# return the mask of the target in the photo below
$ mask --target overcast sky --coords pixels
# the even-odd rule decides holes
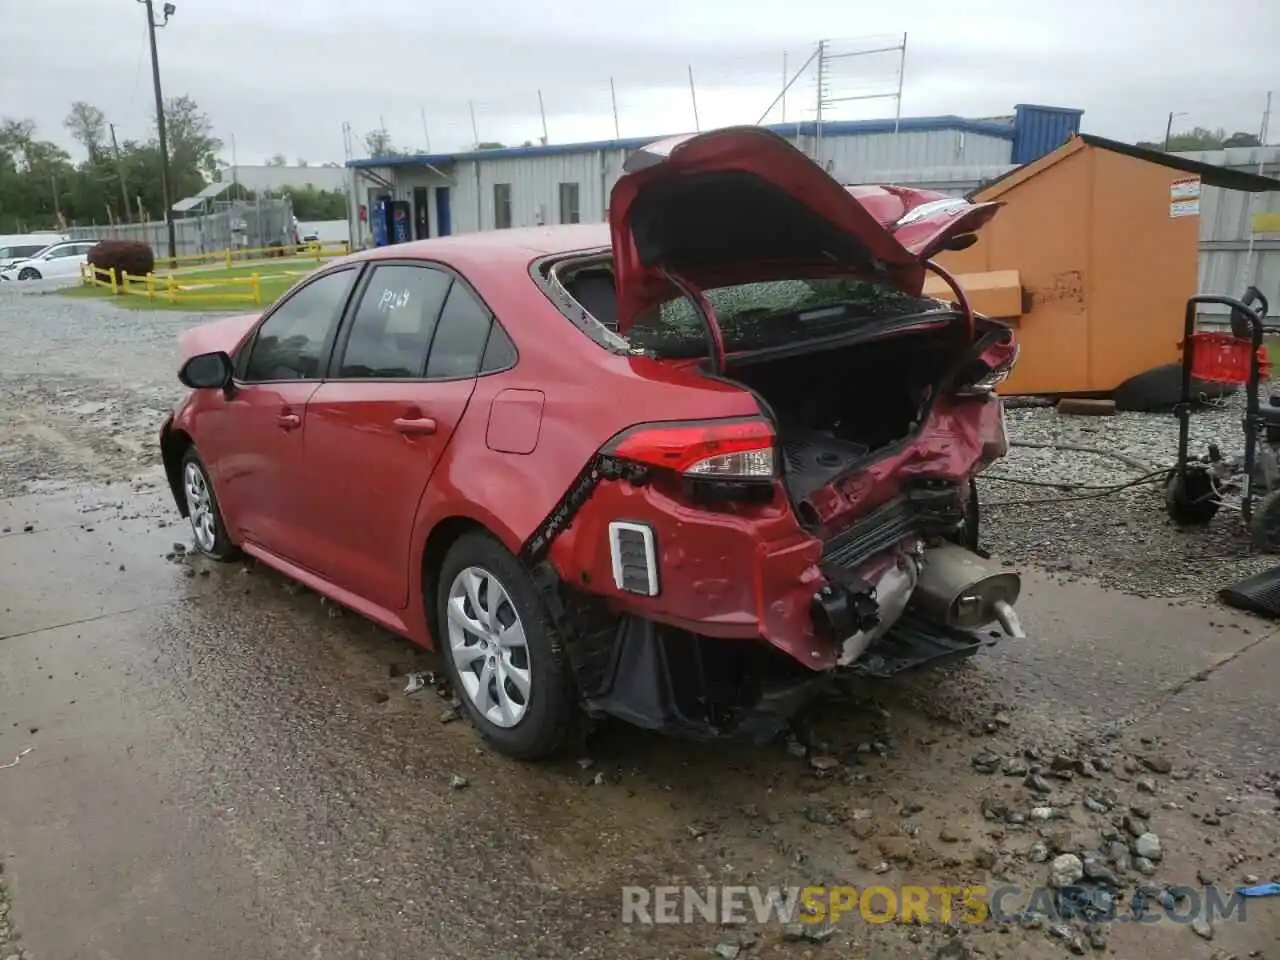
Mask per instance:
[[[1127,140],[1161,138],[1169,111],[1176,111],[1175,129],[1197,125],[1258,132],[1267,89],[1280,90],[1280,17],[1276,0],[883,0],[427,0],[176,0],[177,13],[158,36],[164,93],[191,95],[210,116],[230,162],[233,136],[239,163],[257,163],[276,153],[317,163],[344,158],[342,123],[351,122],[361,157],[363,133],[384,121],[396,146],[441,152],[465,148],[476,140],[518,143],[542,136],[537,93],[542,92],[551,143],[613,137],[610,77],[614,78],[620,132],[625,138],[693,129],[688,70],[692,66],[701,127],[756,122],[782,86],[784,52],[793,73],[823,37],[842,53],[907,32],[902,115],[1004,115],[1019,101],[1084,108],[1084,130]],[[143,8],[136,0],[0,0],[0,116],[32,117],[43,136],[74,148],[61,124],[72,100],[87,100],[103,109],[122,138],[144,138],[151,122],[152,92]],[[839,60],[827,93],[831,98],[893,92],[899,80],[896,53]],[[813,118],[817,81],[812,69],[796,81],[786,101],[787,120]],[[894,115],[892,98],[832,105],[824,115],[841,119]],[[1280,141],[1280,118],[1274,118],[1269,140]],[[782,120],[780,104],[768,119]]]

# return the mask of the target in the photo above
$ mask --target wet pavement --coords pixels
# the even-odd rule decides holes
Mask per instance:
[[[22,347],[41,363],[14,387],[18,361],[0,360],[7,409],[0,420],[0,566],[0,960],[85,958],[706,957],[740,948],[742,957],[1064,957],[1078,945],[1051,924],[919,925],[846,919],[827,942],[793,941],[779,924],[744,929],[708,923],[646,926],[620,922],[623,885],[1044,884],[1048,873],[1033,844],[1087,851],[1130,804],[1142,807],[1165,852],[1148,879],[1130,869],[1127,883],[1197,884],[1197,873],[1227,887],[1280,872],[1280,711],[1276,707],[1280,639],[1271,624],[1186,600],[1148,600],[1032,571],[1021,608],[1030,639],[1004,643],[962,665],[857,688],[815,712],[810,757],[793,747],[682,743],[609,723],[557,763],[517,764],[490,753],[431,690],[405,695],[405,671],[431,668],[430,655],[252,563],[215,564],[185,554],[188,536],[147,447],[135,453],[65,411],[112,390],[131,399],[94,414],[140,422],[117,432],[142,443],[144,411],[162,407],[176,318],[162,317],[156,329],[70,335],[55,354]],[[1108,950],[1124,958],[1280,956],[1280,898],[1250,902],[1247,922],[1218,922],[1209,942],[1181,923],[1113,925]],[[980,772],[985,753],[1006,764],[1044,762],[1047,800],[1015,775]],[[1048,774],[1061,751],[1083,772],[1066,780]],[[1109,793],[1107,814],[1082,805],[1090,792]],[[1052,805],[1054,820],[1019,822]],[[97,366],[84,348],[112,360]]]

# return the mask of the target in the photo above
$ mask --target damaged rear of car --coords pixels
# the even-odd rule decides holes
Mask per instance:
[[[978,555],[975,475],[1007,451],[1003,406],[994,391],[1016,360],[1016,342],[1009,327],[971,314],[962,292],[930,258],[941,250],[962,248],[998,208],[896,187],[845,188],[783,139],[759,128],[737,128],[663,141],[633,154],[610,199],[611,250],[544,258],[533,266],[535,278],[571,321],[638,379],[670,382],[675,392],[694,377],[751,398],[742,417],[707,416],[693,404],[676,419],[638,422],[606,442],[526,551],[525,562],[550,566],[546,598],[569,625],[567,651],[587,708],[647,726],[704,736],[735,732],[768,736],[840,670],[883,676],[938,658],[968,655],[1000,633],[1022,635],[1014,610],[1020,579]],[[948,280],[958,305],[921,297],[930,270]]]

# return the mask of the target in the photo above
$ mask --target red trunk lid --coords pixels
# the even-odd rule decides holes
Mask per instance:
[[[768,280],[849,276],[886,283],[915,296],[920,294],[924,278],[924,261],[963,234],[971,233],[995,215],[999,203],[973,204],[930,191],[896,187],[845,187],[784,139],[761,127],[736,127],[658,141],[631,154],[611,195],[609,212],[619,309],[619,331],[625,333],[642,313],[679,294],[668,277],[675,276],[700,289]]]

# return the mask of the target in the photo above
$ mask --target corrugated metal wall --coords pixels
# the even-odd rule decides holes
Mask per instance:
[[[854,182],[866,184],[894,184],[935,191],[952,196],[964,196],[984,183],[997,178],[1015,169],[1015,165],[1005,163],[994,165],[943,167],[900,170],[876,170]]]
[[[1280,235],[1255,234],[1252,257],[1248,251],[1253,215],[1260,212],[1280,212],[1280,193],[1249,194],[1209,187],[1202,190],[1200,219],[1199,293],[1240,296],[1248,282],[1256,285],[1269,299],[1271,322],[1280,322]],[[1185,158],[1250,172],[1258,172],[1261,160],[1263,175],[1280,176],[1280,145],[1257,148],[1229,148],[1225,150],[1179,153]],[[1205,307],[1204,315],[1225,314],[1223,308]]]
[[[1010,160],[1016,164],[1030,163],[1046,155],[1065,143],[1078,132],[1083,110],[1020,104],[1015,106],[1014,135]]]
[[[454,169],[458,182],[453,191],[453,221],[455,233],[495,229],[495,185],[505,183],[511,186],[512,228],[560,223],[559,197],[561,183],[574,183],[578,185],[580,223],[604,222],[609,194],[622,171],[625,153],[617,150],[598,150],[580,154],[458,162]]]
[[[836,178],[844,182],[865,182],[874,171],[988,166],[1009,164],[1012,141],[1005,138],[954,130],[930,130],[914,132],[875,134],[823,138],[820,148],[823,162]],[[803,137],[797,145],[813,156],[813,144]]]
[[[455,168],[459,183],[455,189],[454,212],[455,232],[494,228],[494,184],[511,184],[512,227],[558,222],[559,183],[579,183],[581,222],[602,222],[605,218],[608,195],[621,172],[626,153],[622,151],[593,151],[588,153],[479,161],[479,183],[476,162],[462,161]],[[824,138],[820,150],[835,177],[852,183],[886,167],[944,169],[957,166],[967,169],[1008,165],[1011,142],[1007,139],[960,131],[932,131]],[[805,150],[814,146],[803,138],[796,144]]]
[[[588,153],[480,161],[477,185],[476,163],[460,163],[458,169],[467,171],[468,186],[458,185],[458,213],[474,224],[476,217],[476,190],[479,190],[479,229],[493,229],[495,225],[495,184],[509,184],[511,200],[511,226],[515,228],[560,222],[560,184],[577,184],[580,222],[598,222],[602,220],[608,191],[612,184],[608,179],[607,154],[601,150]]]
[[[453,233],[494,229],[494,184],[511,184],[512,227],[559,222],[559,184],[578,183],[581,222],[603,222],[610,191],[621,173],[626,151],[597,149],[585,152],[514,158],[463,159],[448,166],[455,182],[450,184]],[[888,169],[917,169],[980,168],[1009,164],[1011,139],[971,132],[943,129],[824,137],[820,149],[826,164],[836,177],[846,182],[865,181],[873,171]],[[393,199],[411,201],[414,186],[434,187],[448,183],[426,167],[401,166],[370,171],[392,183]],[[356,173],[356,202],[370,204],[385,190]],[[812,137],[793,138],[798,148],[813,152]],[[430,192],[432,225],[436,220],[434,188]]]

